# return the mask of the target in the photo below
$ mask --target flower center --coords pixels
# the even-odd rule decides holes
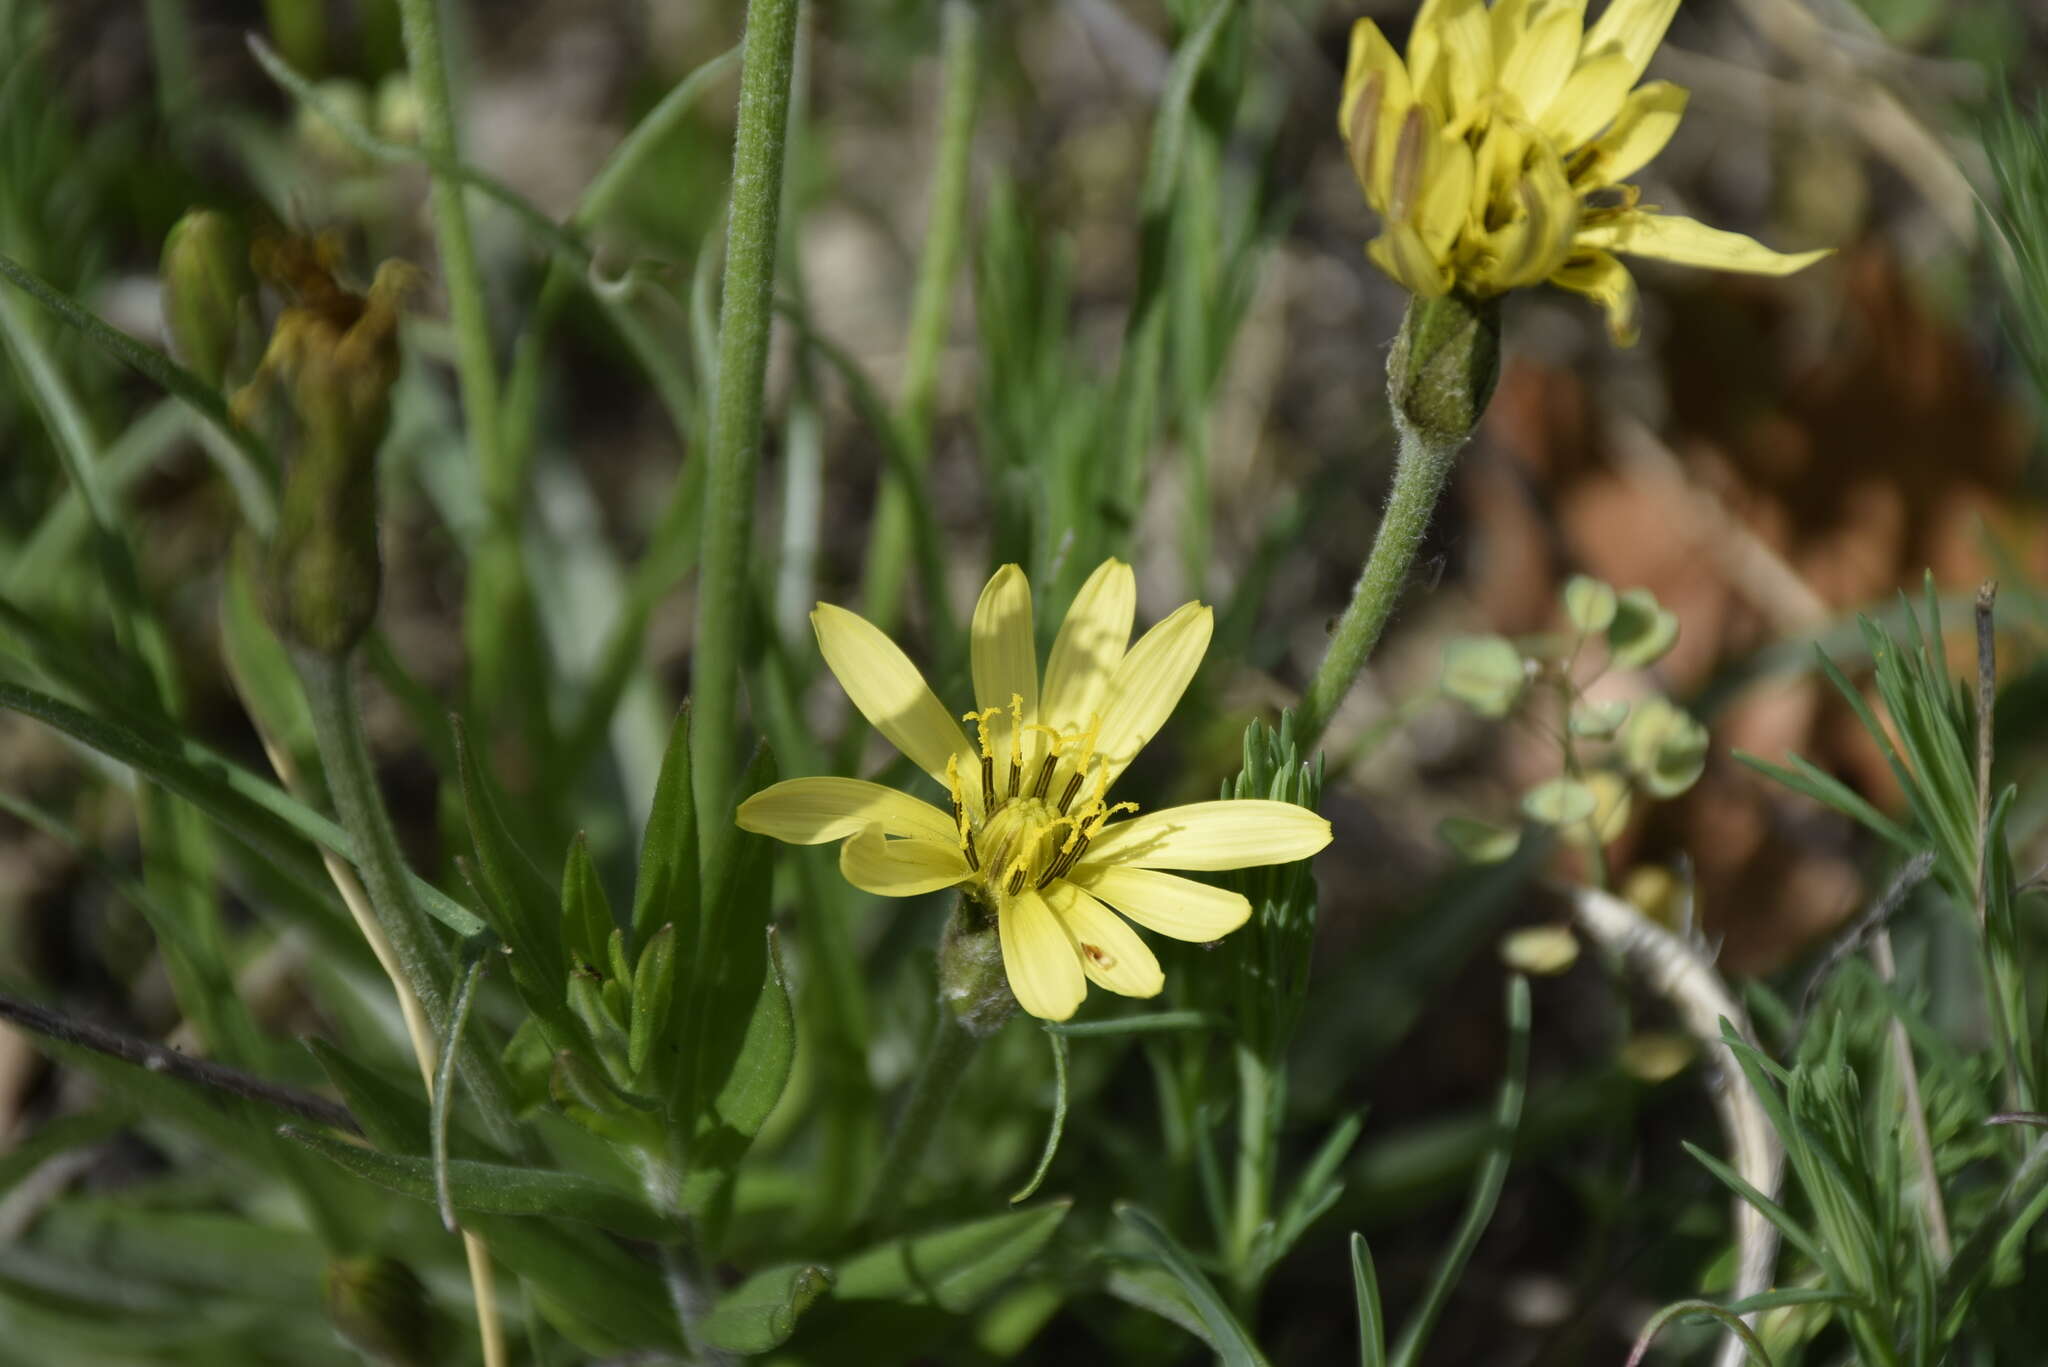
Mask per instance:
[[[1101,720],[1098,716],[1085,731],[1061,732],[1054,727],[1024,721],[1021,695],[1013,695],[1009,709],[991,708],[965,714],[963,720],[976,722],[980,752],[978,794],[969,786],[975,780],[961,772],[957,756],[949,762],[947,776],[962,851],[988,902],[997,906],[1027,889],[1042,890],[1072,869],[1105,824],[1120,812],[1137,812],[1136,803],[1107,803],[1108,764],[1095,750]],[[1027,734],[1044,735],[1043,753],[1027,769]],[[1000,742],[992,722],[1007,720]]]

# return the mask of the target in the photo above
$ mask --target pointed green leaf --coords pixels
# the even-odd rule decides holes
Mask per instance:
[[[570,963],[595,968],[604,964],[608,942],[617,929],[610,904],[590,856],[586,836],[580,831],[572,841],[564,868],[562,890],[562,933],[564,953]]]
[[[885,1300],[965,1312],[1024,1267],[1045,1247],[1070,1208],[1069,1201],[1058,1202],[892,1240],[861,1253],[840,1265],[833,1293],[838,1300]]]
[[[429,1149],[430,1110],[423,1096],[380,1073],[325,1039],[307,1038],[305,1044],[373,1144],[386,1151],[423,1154]]]
[[[631,982],[633,971],[627,950],[625,931],[614,927],[605,943],[605,964],[609,964],[607,970],[613,979],[626,982]],[[601,966],[594,962],[593,967]]]
[[[774,842],[766,837],[736,830],[725,843],[724,878],[704,904],[695,949],[688,962],[687,1010],[681,1023],[677,1100],[687,1111],[702,1115],[722,1104],[722,1095],[731,1080],[767,974],[765,930],[769,923]],[[772,784],[776,773],[773,759],[763,745],[757,751],[740,785],[740,794],[752,794]]]
[[[566,984],[566,962],[557,925],[558,905],[539,872],[515,842],[501,819],[488,777],[482,771],[463,724],[457,719],[454,730],[458,763],[486,917],[511,951],[511,971],[531,1003],[558,1003]]]
[[[642,944],[662,924],[674,924],[683,946],[694,949],[698,941],[699,903],[698,835],[690,763],[690,709],[687,703],[676,713],[643,838],[630,922],[634,945]]]
[[[457,1211],[491,1214],[549,1216],[596,1225],[635,1238],[662,1240],[680,1236],[677,1224],[648,1205],[635,1194],[580,1174],[456,1159],[447,1164],[448,1192]],[[435,1168],[431,1160],[385,1153],[296,1126],[282,1126],[279,1132],[362,1178],[397,1193],[430,1203],[436,1200]]]
[[[793,1010],[781,961],[777,934],[772,927],[767,930],[766,971],[734,1065],[713,1106],[722,1122],[749,1138],[756,1136],[782,1095],[793,1066],[796,1044]]]
[[[691,1166],[680,1199],[684,1210],[705,1212],[726,1187],[744,1155],[779,1100],[793,1068],[796,1044],[795,1022],[773,927],[767,931],[767,970],[754,1003],[737,1055],[692,1147]]]
[[[299,842],[309,841],[354,861],[354,843],[339,826],[268,781],[175,732],[96,717],[48,695],[15,684],[0,682],[0,709],[14,711],[63,732],[93,750],[135,770],[196,805],[233,834],[309,888],[328,886],[325,872]],[[466,939],[482,931],[484,923],[440,890],[414,876],[411,885],[428,913]]]
[[[767,1269],[752,1276],[721,1298],[701,1323],[701,1334],[711,1347],[731,1352],[753,1354],[774,1350],[789,1338],[803,1312],[831,1287],[834,1278],[827,1268],[814,1264],[795,1264]]]
[[[1359,1330],[1361,1367],[1386,1367],[1385,1322],[1375,1268],[1369,1249],[1363,1236],[1354,1231],[1349,1238]]]
[[[1142,1238],[1180,1288],[1202,1324],[1202,1336],[1217,1353],[1225,1367],[1265,1367],[1265,1360],[1211,1283],[1176,1239],[1148,1212],[1130,1202],[1119,1202],[1116,1207],[1117,1218]]]
[[[550,1322],[586,1352],[598,1356],[620,1355],[633,1350],[673,1349],[680,1346],[673,1305],[656,1263],[631,1253],[601,1231],[577,1225],[543,1223],[513,1216],[470,1214],[464,1226],[487,1243],[492,1254],[524,1279],[527,1289],[542,1306]]]
[[[666,1037],[674,996],[676,939],[673,925],[666,924],[646,940],[633,976],[630,1007],[628,1074],[637,1080],[647,1070],[651,1050],[658,1044],[673,1047]]]

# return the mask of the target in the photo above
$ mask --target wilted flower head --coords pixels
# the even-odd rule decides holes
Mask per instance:
[[[986,585],[972,622],[973,740],[929,688],[917,669],[881,631],[852,612],[822,603],[811,616],[825,660],[862,714],[898,749],[946,789],[944,809],[873,782],[831,777],[787,779],[746,800],[737,816],[743,828],[801,845],[841,840],[840,870],[850,882],[876,895],[904,897],[959,886],[997,922],[1004,972],[1019,1004],[1034,1016],[1063,1021],[1081,1004],[1089,982],[1126,996],[1153,997],[1164,983],[1157,959],[1124,918],[1171,938],[1204,942],[1240,927],[1251,913],[1246,897],[1161,870],[1226,870],[1305,859],[1329,843],[1329,823],[1307,808],[1268,799],[1206,802],[1139,815],[1135,802],[1110,800],[1109,787],[1168,718],[1207,650],[1212,612],[1200,603],[1187,603],[1127,648],[1136,604],[1131,567],[1110,559],[1081,588],[1052,647],[1040,687],[1029,584],[1017,565],[1005,565]]]
[[[339,655],[359,641],[375,617],[381,576],[376,527],[376,457],[389,423],[391,392],[400,372],[400,308],[419,280],[418,270],[397,260],[381,265],[367,294],[358,296],[339,283],[333,272],[339,250],[333,241],[286,237],[259,242],[253,256],[257,272],[288,297],[255,375],[230,400],[237,420],[263,433],[284,458],[284,487],[276,530],[267,548],[266,601],[273,623],[290,641],[324,654]]]
[[[1629,178],[1662,150],[1679,123],[1688,92],[1666,81],[1636,86],[1678,7],[1678,0],[1612,0],[1589,30],[1582,0],[1426,0],[1413,25],[1405,63],[1371,20],[1354,26],[1338,121],[1356,174],[1384,229],[1367,248],[1372,260],[1415,295],[1434,298],[1455,289],[1482,298],[1546,281],[1591,297],[1605,308],[1611,336],[1626,345],[1636,334],[1636,287],[1616,253],[1717,269],[1783,276],[1827,253],[1780,254],[1744,236],[1643,207]]]

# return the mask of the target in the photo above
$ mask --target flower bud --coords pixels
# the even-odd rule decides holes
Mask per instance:
[[[1435,298],[1412,297],[1401,328],[1394,341],[1388,364],[1389,396],[1397,424],[1434,448],[1456,448],[1466,441],[1487,406],[1499,374],[1500,304],[1498,296],[1477,299],[1455,291]]]
[[[967,1032],[977,1038],[986,1038],[999,1030],[1018,1006],[1009,984],[1003,960],[996,916],[973,896],[962,895],[943,932],[936,962],[941,1007],[951,1011]]]
[[[293,239],[258,247],[257,266],[296,299],[281,315],[256,376],[233,399],[237,418],[265,431],[285,459],[285,479],[277,529],[268,549],[267,611],[283,637],[298,645],[329,656],[346,653],[367,632],[376,614],[381,574],[376,521],[376,456],[389,422],[389,396],[400,366],[398,327],[401,303],[418,275],[412,267],[393,261],[381,266],[367,296],[352,295],[332,279],[329,248]]]
[[[220,387],[231,370],[247,370],[233,363],[253,348],[256,281],[248,261],[248,248],[242,233],[226,216],[211,210],[193,210],[182,216],[166,237],[161,259],[162,305],[171,354],[213,387]]]
[[[406,1263],[386,1256],[338,1257],[328,1264],[324,1279],[324,1302],[330,1319],[345,1341],[373,1361],[397,1367],[421,1367],[440,1360],[442,1323],[422,1283]]]

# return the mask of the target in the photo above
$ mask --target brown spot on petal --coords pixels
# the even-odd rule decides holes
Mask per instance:
[[[1114,967],[1116,963],[1115,958],[1099,946],[1083,943],[1080,947],[1090,960],[1099,968],[1106,970]]]
[[[1425,154],[1424,138],[1426,130],[1423,109],[1418,105],[1410,108],[1403,121],[1395,151],[1386,216],[1390,222],[1406,221],[1421,179]]]
[[[1383,74],[1375,73],[1369,77],[1353,108],[1348,135],[1349,151],[1356,176],[1370,197],[1372,191],[1372,171],[1376,148],[1380,108],[1383,101],[1386,81]]]

